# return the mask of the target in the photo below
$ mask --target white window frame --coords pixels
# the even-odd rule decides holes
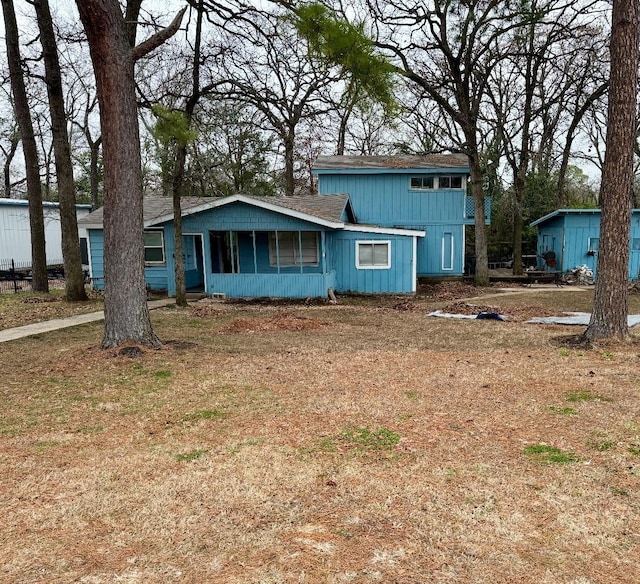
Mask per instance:
[[[462,175],[443,175],[438,177],[438,189],[445,190],[460,190],[464,188],[464,180]],[[460,179],[460,186],[458,187],[450,186],[446,187],[442,187],[440,183],[440,178],[448,178],[450,182],[454,179]]]
[[[431,191],[436,189],[436,177],[433,175],[416,175],[410,177],[409,182],[409,189],[413,191]],[[432,183],[432,186],[419,186],[421,187],[414,186],[410,183],[415,179],[420,179],[422,182],[425,179],[431,179]]]
[[[371,240],[359,240],[355,242],[355,251],[356,269],[372,269],[376,270],[389,269],[391,268],[391,240],[380,240],[375,239]],[[364,265],[360,263],[360,248],[365,245],[369,246],[382,245],[386,245],[387,249],[387,260],[386,264],[372,264],[374,265],[364,264]]]
[[[147,233],[160,234],[161,238],[161,245],[159,246],[154,245],[154,246],[147,245],[145,240],[144,245],[145,265],[162,265],[166,264],[166,256],[164,236],[164,231],[157,229],[146,229],[145,228],[143,238]],[[161,249],[162,253],[162,261],[150,261],[146,259],[146,249]]]
[[[453,271],[454,267],[455,249],[455,240],[453,232],[443,232],[441,242],[441,267],[442,271]],[[445,264],[445,258],[446,242],[445,240],[448,235],[450,243],[450,256],[448,264]],[[445,267],[447,265],[450,267]]]
[[[317,231],[284,231],[269,232],[269,259],[270,267],[298,267],[302,266],[317,267],[319,264],[320,253],[319,252],[319,239]],[[291,243],[293,248],[292,251],[293,263],[283,262],[282,254],[283,246],[283,234],[292,234],[292,238]],[[315,237],[315,258],[305,258],[305,250],[304,243],[300,241],[307,233]],[[300,247],[302,243],[302,258],[300,258]],[[276,235],[277,233],[278,242],[276,246]],[[285,238],[284,242],[288,244]],[[306,248],[308,252],[310,248]]]

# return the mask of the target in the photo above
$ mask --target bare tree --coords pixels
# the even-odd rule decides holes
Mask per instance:
[[[11,198],[14,184],[11,178],[11,165],[20,143],[20,131],[17,123],[11,115],[12,120],[2,120],[9,126],[2,133],[2,142],[0,142],[0,150],[4,156],[3,169],[3,196],[7,198]],[[11,108],[13,111],[13,106],[11,103]]]
[[[491,124],[499,130],[503,152],[512,174],[511,203],[511,222],[513,230],[513,274],[522,274],[522,241],[523,227],[529,219],[527,199],[527,179],[536,161],[540,167],[541,159],[544,173],[558,175],[558,191],[562,192],[576,132],[582,117],[606,89],[606,81],[600,78],[601,52],[604,35],[596,20],[601,17],[593,8],[598,5],[598,0],[591,4],[591,12],[582,5],[578,8],[561,0],[535,0],[522,7],[522,23],[513,34],[499,40],[504,56],[492,70],[488,91],[491,101]]]
[[[306,120],[317,119],[334,108],[326,94],[338,77],[330,68],[312,59],[305,41],[299,38],[289,21],[280,14],[271,14],[256,11],[250,20],[242,20],[239,24],[231,21],[224,24],[225,35],[222,42],[228,47],[224,63],[226,84],[223,88],[225,97],[230,100],[251,105],[261,112],[264,124],[274,131],[282,145],[284,160],[284,193],[292,196],[296,191],[295,164],[296,134],[299,124]]]
[[[475,206],[475,249],[476,261],[475,284],[485,285],[489,284],[486,219],[484,203],[485,195],[483,186],[480,123],[482,109],[486,100],[490,73],[502,57],[498,44],[499,39],[520,25],[519,14],[505,4],[489,0],[473,0],[463,3],[435,0],[427,5],[406,6],[395,3],[393,12],[388,11],[386,2],[371,0],[368,4],[375,22],[376,44],[397,62],[397,72],[429,98],[459,129],[462,139],[459,143],[451,145],[468,155],[470,168],[470,184]]]
[[[76,128],[81,133],[89,151],[87,173],[89,180],[89,193],[92,209],[94,210],[101,206],[102,202],[100,183],[100,154],[102,139],[94,121],[98,108],[98,101],[95,89],[86,78],[86,73],[78,68],[78,64],[74,62],[68,63],[73,70],[74,76],[73,87],[69,90],[72,95],[70,104],[72,128]],[[76,161],[81,160],[86,160],[86,154],[82,153],[75,156]]]
[[[2,0],[2,5],[4,17],[8,64],[10,73],[16,119],[20,128],[26,171],[31,237],[33,281],[32,286],[34,291],[43,292],[49,292],[46,258],[44,222],[37,146],[34,133],[30,110],[23,75],[18,36],[18,28],[14,9],[13,0]]]
[[[592,315],[585,333],[587,339],[610,338],[628,338],[628,271],[634,162],[633,158],[636,133],[636,108],[638,67],[640,58],[638,42],[639,18],[638,0],[613,0],[610,54],[611,65],[610,72],[606,149],[600,195],[602,210],[600,230],[600,244],[597,262],[597,277]]]
[[[60,206],[60,218],[62,237],[62,249],[65,277],[65,298],[70,301],[83,301],[87,299],[84,283],[77,221],[75,187],[64,101],[62,78],[53,25],[48,0],[34,0],[33,4],[35,8],[40,36],[49,104],[59,202]]]
[[[128,341],[156,348],[161,344],[152,329],[146,300],[142,208],[142,173],[134,71],[135,62],[155,49],[178,30],[184,11],[180,12],[169,26],[136,45],[136,26],[142,0],[129,0],[124,15],[117,0],[77,0],[77,7],[88,39],[96,80],[102,132],[105,173],[104,237],[105,283],[105,334],[102,344],[104,348],[116,346]]]

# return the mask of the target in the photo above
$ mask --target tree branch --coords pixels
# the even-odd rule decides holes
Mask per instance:
[[[153,35],[135,47],[132,52],[133,61],[136,61],[143,57],[161,45],[178,31],[187,7],[185,6],[175,17],[171,24]]]

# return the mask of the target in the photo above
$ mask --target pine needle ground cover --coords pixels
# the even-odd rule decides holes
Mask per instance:
[[[355,300],[334,305],[199,303],[188,309],[163,308],[153,312],[154,327],[165,343],[160,351],[102,351],[100,323],[0,345],[3,376],[0,385],[0,505],[0,581],[15,583],[336,583],[357,582],[634,583],[640,580],[640,353],[636,335],[630,343],[583,348],[563,341],[582,329],[524,324],[520,321],[450,320],[425,317],[434,302],[417,299]],[[481,302],[522,313],[525,307],[573,310],[580,299],[555,291]],[[456,299],[441,298],[442,307]]]

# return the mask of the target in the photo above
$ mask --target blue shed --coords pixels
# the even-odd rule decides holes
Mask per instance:
[[[565,272],[578,266],[587,265],[596,275],[597,259],[600,237],[600,209],[558,209],[536,220],[530,224],[538,228],[537,251],[539,258],[551,250],[555,255],[558,271]],[[640,272],[640,209],[632,209],[630,244],[629,275],[630,280],[638,279]],[[543,259],[539,259],[541,268]]]
[[[426,236],[418,241],[417,255],[418,259],[417,275],[427,277],[463,276],[466,241],[466,227],[474,224],[474,199],[467,195],[469,168],[468,156],[460,154],[434,154],[424,156],[320,156],[314,165],[313,172],[317,177],[319,194],[347,193],[359,221],[390,227],[424,231]],[[490,220],[490,199],[485,200],[485,212],[488,224]]]
[[[288,297],[293,298],[328,297],[329,291],[363,293],[414,293],[416,289],[417,241],[425,236],[424,230],[369,225],[357,221],[349,197],[345,194],[328,196],[284,197],[258,197],[237,195],[221,198],[182,198],[183,249],[187,287],[208,294],[223,294],[228,297]],[[145,273],[148,286],[156,290],[167,290],[170,295],[175,294],[174,231],[171,199],[164,197],[145,197],[144,204]],[[80,221],[89,235],[90,269],[95,288],[103,288],[103,209],[99,209]]]

